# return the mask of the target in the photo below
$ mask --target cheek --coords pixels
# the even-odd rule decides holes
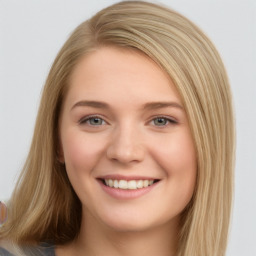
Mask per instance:
[[[167,179],[170,184],[169,188],[176,192],[172,194],[178,195],[177,200],[183,201],[188,203],[193,194],[195,186],[197,173],[197,162],[196,153],[193,141],[191,135],[187,132],[182,133],[178,133],[163,141],[160,149],[154,151],[155,158],[161,167],[164,171]]]
[[[187,172],[190,170],[195,170],[197,165],[196,154],[194,144],[192,138],[188,132],[179,132],[181,133],[176,133],[166,138],[163,138],[161,142],[158,142],[159,147],[152,147],[155,155],[159,160],[158,162],[162,164],[167,173],[172,174],[175,172]]]
[[[102,153],[103,149],[103,144],[96,140],[92,140],[89,136],[85,136],[82,132],[80,133],[75,131],[73,132],[71,131],[66,133],[63,137],[62,143],[64,158],[67,169],[71,169],[77,172],[79,170],[83,171],[87,171],[92,168],[99,157]]]
[[[94,180],[93,174],[98,162],[102,155],[103,149],[103,144],[96,140],[93,140],[88,136],[81,132],[77,132],[76,130],[65,132],[62,137],[62,145],[66,170],[68,176],[73,188],[81,201],[85,202],[90,198],[86,196],[92,189],[92,179]]]

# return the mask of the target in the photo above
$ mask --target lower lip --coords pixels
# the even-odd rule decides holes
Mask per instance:
[[[156,187],[159,182],[159,181],[147,187],[138,189],[128,189],[124,190],[124,189],[115,188],[104,185],[102,181],[99,181],[99,183],[101,186],[101,187],[107,194],[116,199],[124,200],[135,199],[140,197],[148,193]]]

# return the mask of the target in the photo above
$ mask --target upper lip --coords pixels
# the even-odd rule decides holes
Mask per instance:
[[[133,180],[160,180],[158,179],[153,177],[145,176],[128,176],[116,174],[114,175],[109,174],[111,175],[106,175],[97,177],[98,179],[107,180],[105,179],[120,180],[128,180],[126,181]]]

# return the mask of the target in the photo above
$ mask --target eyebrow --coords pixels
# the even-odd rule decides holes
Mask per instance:
[[[143,107],[143,109],[149,110],[158,109],[164,108],[171,107],[177,108],[183,110],[183,109],[182,105],[176,102],[148,102],[150,103],[146,103]]]
[[[182,105],[176,102],[148,102],[142,106],[142,109],[147,110],[151,110],[164,108],[171,107],[177,108],[183,110],[183,109]],[[83,100],[74,104],[72,108],[70,109],[72,110],[77,107],[86,107],[86,106],[95,108],[104,109],[110,109],[110,105],[104,102],[98,101],[91,101]]]
[[[84,107],[86,106],[96,108],[110,108],[110,106],[106,103],[98,101],[92,101],[82,100],[84,101],[80,101],[74,104],[71,109],[72,110],[76,107]]]

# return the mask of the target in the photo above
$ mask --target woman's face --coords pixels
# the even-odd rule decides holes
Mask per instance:
[[[180,97],[168,76],[150,59],[144,55],[135,51],[108,47],[102,47],[83,58],[75,68],[70,81],[70,87],[63,105],[60,121],[61,157],[65,164],[69,179],[82,204],[83,212],[83,218],[93,219],[97,223],[117,230],[136,231],[149,229],[163,225],[171,225],[179,220],[179,215],[191,199],[195,186],[197,165],[195,150],[187,118]]]

